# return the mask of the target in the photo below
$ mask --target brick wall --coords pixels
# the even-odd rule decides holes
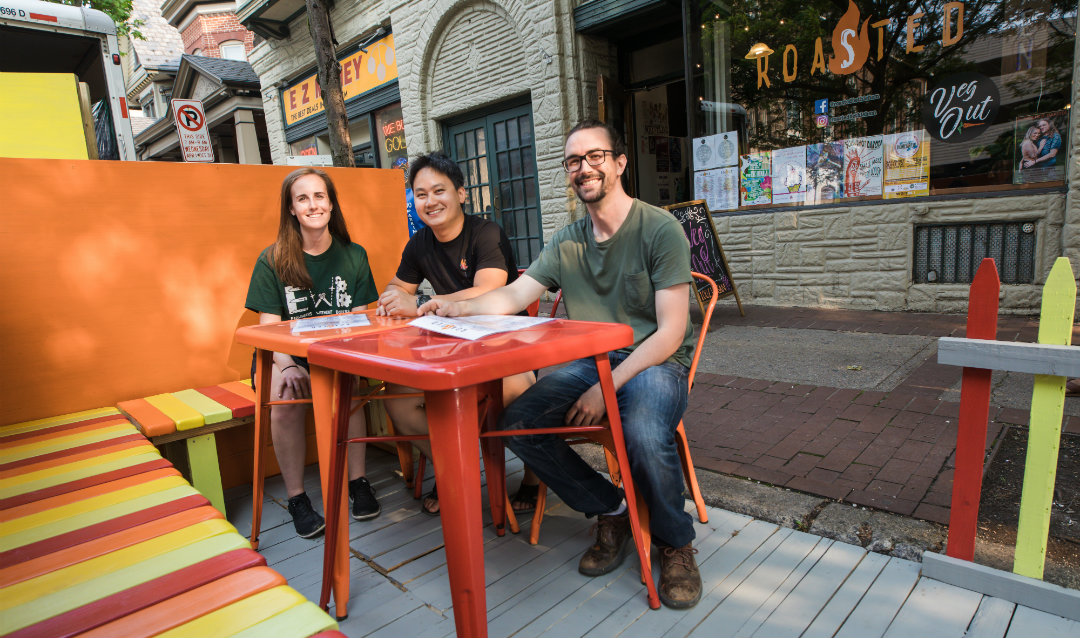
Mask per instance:
[[[220,57],[219,46],[223,41],[236,40],[243,42],[245,46],[245,53],[250,53],[254,44],[254,34],[244,28],[233,12],[198,15],[181,34],[185,53],[192,54],[197,50],[201,51],[199,55],[207,57]]]

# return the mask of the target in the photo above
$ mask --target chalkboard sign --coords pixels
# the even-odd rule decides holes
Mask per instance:
[[[708,276],[716,283],[719,293],[719,299],[734,294],[741,315],[745,315],[722,248],[712,217],[704,199],[664,206],[679,221],[690,243],[692,270]],[[711,295],[711,287],[705,282],[695,279],[695,295],[703,311]]]

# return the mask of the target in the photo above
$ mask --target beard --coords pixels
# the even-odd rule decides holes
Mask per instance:
[[[608,186],[605,173],[597,170],[594,175],[579,177],[573,181],[573,186],[575,193],[582,202],[588,204],[597,202],[603,199],[606,195],[608,191]],[[585,194],[579,182],[597,177],[600,181],[598,188],[590,194]]]

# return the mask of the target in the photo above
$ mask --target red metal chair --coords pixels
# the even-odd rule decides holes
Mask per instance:
[[[707,510],[697,481],[683,422],[681,420],[677,428],[677,442],[684,475],[697,509],[699,520],[705,524],[708,520]],[[696,344],[689,372],[688,388],[692,389],[702,349],[719,292],[716,284],[711,278],[696,272],[691,272],[693,277],[705,282],[710,286],[712,294],[704,314],[702,325]],[[530,544],[537,544],[546,501],[547,486],[541,481],[530,531]],[[605,449],[609,473],[615,484],[620,484],[619,469],[614,457]],[[582,443],[597,439],[592,436],[572,439],[571,444]],[[551,311],[551,316],[555,316],[562,294],[560,290]]]

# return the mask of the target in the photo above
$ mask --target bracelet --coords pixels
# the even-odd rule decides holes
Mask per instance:
[[[295,364],[291,364],[293,365],[285,366],[287,367],[281,369],[280,372],[282,373],[286,370],[290,368],[299,367]]]

